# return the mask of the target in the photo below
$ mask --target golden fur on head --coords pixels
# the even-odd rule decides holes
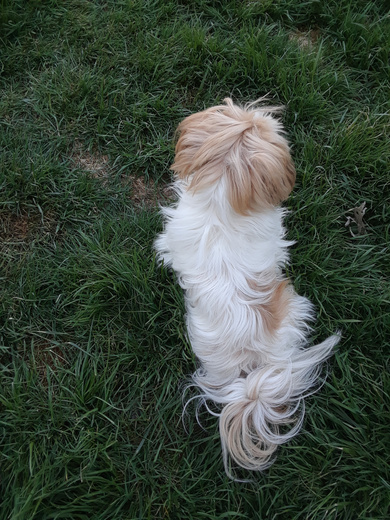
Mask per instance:
[[[222,178],[226,180],[228,201],[237,213],[244,215],[253,210],[260,210],[279,204],[288,197],[295,183],[295,170],[287,142],[281,134],[283,130],[279,121],[269,115],[279,109],[269,107],[253,108],[253,104],[243,108],[233,104],[230,98],[224,99],[225,105],[220,105],[192,115],[183,120],[178,128],[180,135],[176,147],[175,163],[170,167],[181,179],[190,178],[188,189],[194,191],[211,186]]]

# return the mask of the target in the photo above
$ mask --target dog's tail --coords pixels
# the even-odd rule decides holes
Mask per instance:
[[[294,357],[284,362],[256,368],[244,377],[239,377],[226,386],[212,389],[201,383],[201,378],[196,378],[196,382],[204,391],[204,397],[224,405],[220,415],[219,426],[226,472],[231,476],[228,468],[229,457],[240,466],[249,470],[264,470],[272,464],[274,453],[278,446],[288,441],[299,431],[303,421],[304,411],[304,397],[314,393],[322,362],[331,355],[333,347],[338,343],[340,336],[336,335],[315,346],[295,352]],[[290,429],[285,431],[288,425]]]

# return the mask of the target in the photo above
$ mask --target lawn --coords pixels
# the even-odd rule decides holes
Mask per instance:
[[[0,520],[96,519],[107,520],[159,519],[194,520],[238,519],[383,520],[390,518],[390,372],[390,274],[389,79],[390,21],[385,1],[212,0],[0,0]],[[275,464],[265,473],[237,472],[251,483],[232,482],[224,473],[216,419],[201,411],[197,424],[195,406],[189,406],[183,420],[182,387],[197,365],[185,335],[183,296],[172,274],[157,265],[151,244],[162,224],[157,205],[171,201],[169,165],[173,162],[175,127],[188,114],[221,102],[226,95],[243,104],[266,94],[273,103],[286,106],[282,119],[290,137],[298,182],[288,202],[288,239],[295,240],[288,272],[297,291],[313,300],[319,313],[313,342],[341,328],[343,337],[327,367],[328,376],[320,392],[309,398],[303,432],[279,451]]]

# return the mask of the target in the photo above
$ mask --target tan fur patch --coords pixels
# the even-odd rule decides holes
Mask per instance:
[[[287,315],[290,296],[288,289],[288,280],[283,280],[279,281],[275,280],[272,284],[262,285],[257,280],[248,280],[249,287],[259,293],[267,293],[270,295],[267,302],[263,304],[257,304],[253,306],[259,313],[264,330],[269,336],[273,337],[280,327],[283,320]]]

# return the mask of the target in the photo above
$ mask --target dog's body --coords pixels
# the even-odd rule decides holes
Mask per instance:
[[[287,247],[292,243],[284,240],[283,211],[278,205],[291,192],[295,179],[295,171],[280,123],[269,114],[276,109],[242,109],[226,99],[227,106],[222,105],[188,117],[179,127],[180,133],[173,170],[179,174],[174,185],[180,199],[175,207],[164,208],[165,230],[157,239],[155,245],[160,258],[177,273],[180,285],[185,291],[188,332],[192,347],[202,367],[192,376],[204,398],[223,405],[220,417],[220,429],[225,465],[229,454],[241,467],[253,470],[265,469],[272,461],[272,455],[278,445],[285,442],[298,432],[303,419],[303,397],[312,391],[322,362],[328,358],[339,337],[333,336],[312,348],[304,348],[309,329],[308,323],[313,317],[313,308],[308,300],[296,294],[283,275],[282,268],[288,261]],[[279,426],[295,423],[287,433],[279,433]]]

